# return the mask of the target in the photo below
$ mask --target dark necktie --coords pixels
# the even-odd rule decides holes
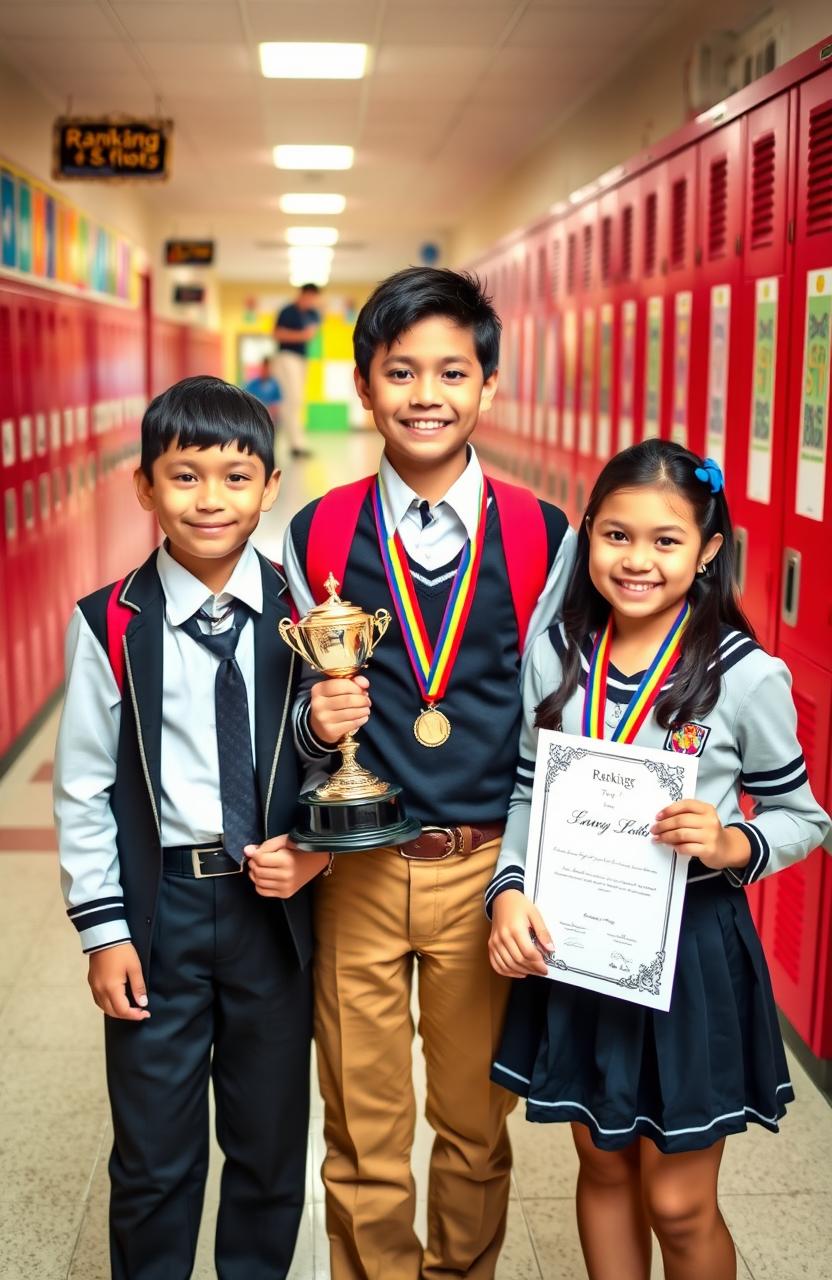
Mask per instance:
[[[234,620],[232,626],[217,635],[202,631],[197,620],[217,621],[202,610],[181,624],[181,629],[220,659],[215,681],[215,710],[220,790],[223,818],[223,843],[226,850],[235,860],[242,863],[244,845],[262,841],[262,817],[252,753],[247,691],[235,654],[240,634],[249,616],[247,607],[237,602],[234,607]]]
[[[428,500],[421,500],[418,505],[419,512],[423,529],[433,522],[433,516],[430,510],[430,505]]]

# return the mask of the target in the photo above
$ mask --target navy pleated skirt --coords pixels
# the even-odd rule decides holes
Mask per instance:
[[[502,1042],[491,1072],[493,1081],[527,1098],[526,1118],[535,1122],[576,1121],[586,1124],[597,1148],[619,1150],[640,1136],[651,1139],[666,1154],[706,1148],[725,1135],[743,1131],[751,1121],[776,1132],[788,1102],[794,1099],[765,959],[743,890],[733,889],[722,875],[688,884],[670,1011],[663,1013],[547,979],[532,977],[514,982]]]

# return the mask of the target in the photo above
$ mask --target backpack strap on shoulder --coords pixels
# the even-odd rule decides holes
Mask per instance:
[[[123,697],[124,675],[124,656],[123,639],[130,621],[135,615],[132,609],[120,601],[121,592],[126,581],[126,577],[114,583],[107,602],[106,615],[106,633],[108,657],[119,692]]]
[[[331,571],[339,583],[343,583],[347,561],[363,503],[375,480],[374,474],[353,483],[335,488],[327,493],[319,500],[311,521],[307,543],[305,572],[310,592],[317,603],[321,603],[327,598],[324,583]]]
[[[501,537],[507,566],[509,583],[518,630],[520,653],[524,650],[529,624],[548,577],[548,541],[545,521],[538,500],[531,490],[486,476],[498,510]]]

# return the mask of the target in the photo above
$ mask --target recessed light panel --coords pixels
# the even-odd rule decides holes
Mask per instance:
[[[349,146],[333,145],[277,145],[273,152],[275,165],[280,169],[297,170],[345,170],[352,168],[354,157],[353,148]]]
[[[349,43],[268,42],[259,44],[259,52],[262,74],[268,78],[311,79],[361,79],[366,71],[368,49],[366,44]]]
[[[340,214],[345,209],[346,199],[344,195],[333,193],[286,193],[279,198],[279,207],[282,212],[292,215],[327,215]]]
[[[295,226],[286,229],[285,234],[286,243],[291,246],[334,246],[337,242],[340,235],[335,227]]]

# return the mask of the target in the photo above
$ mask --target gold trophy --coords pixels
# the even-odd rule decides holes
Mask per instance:
[[[344,735],[334,749],[341,753],[342,763],[338,770],[314,790],[300,794],[301,819],[289,836],[298,847],[310,851],[350,852],[403,843],[421,833],[420,824],[406,817],[400,786],[381,780],[357,763],[358,744],[352,733]],[[329,598],[295,623],[281,618],[278,628],[281,639],[309,665],[329,678],[347,678],[355,675],[364,667],[389,624],[391,615],[384,608],[371,615],[337,595],[339,584],[331,572],[324,585]]]

